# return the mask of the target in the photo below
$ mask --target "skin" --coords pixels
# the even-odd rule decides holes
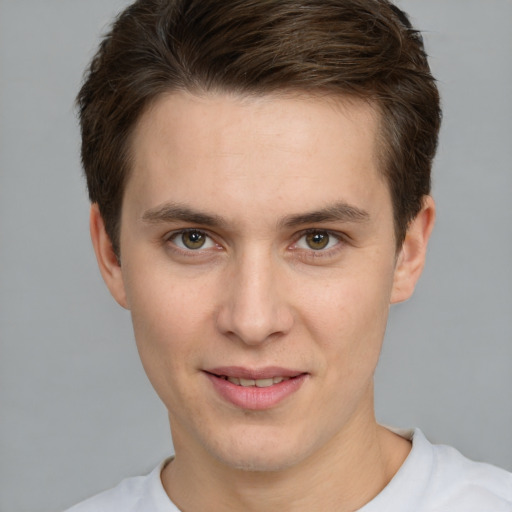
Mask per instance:
[[[390,304],[408,299],[423,268],[427,243],[434,221],[434,203],[429,196],[409,228],[402,249],[396,253],[391,196],[378,166],[377,139],[378,115],[371,105],[353,100],[301,96],[244,98],[221,93],[198,96],[176,92],[158,99],[139,121],[132,140],[133,169],[125,192],[121,221],[121,263],[116,259],[96,205],[91,208],[91,233],[101,272],[114,298],[131,312],[139,353],[149,378],[168,410],[176,457],[162,472],[162,484],[171,498],[183,511],[356,510],[380,493],[402,464],[410,449],[410,443],[376,424],[373,403],[373,377],[385,330]],[[217,394],[204,370],[221,366],[238,366],[251,369],[275,366],[297,370],[307,375],[299,389],[271,408],[256,411],[236,406]],[[195,229],[204,246],[189,250],[191,238],[183,229]],[[325,248],[313,244],[319,240],[329,240]]]

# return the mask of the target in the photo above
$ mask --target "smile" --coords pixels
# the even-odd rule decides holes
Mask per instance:
[[[269,387],[275,384],[278,384],[286,380],[290,380],[290,377],[277,377],[261,379],[247,379],[243,378],[231,377],[221,375],[219,377],[232,383],[238,386],[247,387],[255,387],[262,388]]]
[[[294,370],[274,367],[256,370],[239,367],[226,367],[204,371],[216,394],[223,400],[238,408],[249,410],[266,410],[277,406],[281,402],[297,393],[308,379],[309,374]]]

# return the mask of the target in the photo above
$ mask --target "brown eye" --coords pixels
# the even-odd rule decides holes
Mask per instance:
[[[206,244],[207,236],[203,233],[199,231],[188,231],[181,234],[181,241],[184,247],[188,249],[193,250],[202,248]]]
[[[314,232],[306,235],[305,238],[306,243],[309,248],[315,250],[320,250],[325,248],[329,244],[330,238],[329,234],[325,232]]]

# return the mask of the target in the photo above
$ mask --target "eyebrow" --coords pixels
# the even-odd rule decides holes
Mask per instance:
[[[306,224],[310,224],[324,222],[366,222],[370,220],[370,214],[366,211],[343,202],[338,202],[320,209],[308,212],[286,216],[282,219],[278,221],[278,225],[283,227],[291,228]],[[141,217],[144,222],[155,224],[160,223],[167,223],[181,221],[193,223],[211,227],[224,227],[228,224],[221,216],[214,214],[199,211],[178,203],[166,203],[145,211]]]
[[[344,202],[337,202],[319,210],[288,216],[283,219],[280,224],[288,228],[306,224],[325,222],[355,222],[360,223],[370,221],[370,214],[366,211],[357,207],[348,204]]]
[[[158,223],[166,223],[178,221],[182,221],[204,225],[210,227],[215,227],[224,226],[226,223],[223,218],[217,215],[198,211],[183,205],[175,203],[167,203],[145,211],[142,216],[142,221],[155,224]]]

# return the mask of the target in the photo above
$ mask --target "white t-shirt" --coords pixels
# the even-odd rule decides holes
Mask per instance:
[[[399,431],[400,435],[413,440],[413,447],[406,460],[389,484],[370,502],[361,508],[358,512],[512,512],[512,473],[487,464],[470,461],[453,448],[447,446],[430,444],[419,429],[412,431]],[[162,485],[160,474],[166,460],[146,476],[125,479],[116,487],[91,498],[73,507],[65,512],[179,512],[178,508],[171,502]]]

